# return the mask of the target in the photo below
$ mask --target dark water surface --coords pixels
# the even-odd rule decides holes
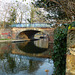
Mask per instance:
[[[47,75],[45,71],[46,69],[49,70],[48,75],[52,75],[54,70],[54,66],[53,61],[51,58],[43,58],[43,56],[45,57],[49,52],[48,40],[46,39],[41,39],[36,41],[32,41],[28,42],[30,41],[25,42],[11,43],[0,43],[0,75]]]

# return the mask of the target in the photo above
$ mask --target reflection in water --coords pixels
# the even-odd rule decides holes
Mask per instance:
[[[35,46],[37,47],[44,48],[48,48],[48,39],[40,39],[42,40],[34,41]]]
[[[47,50],[47,45],[46,48],[44,44],[44,47],[42,43],[42,46],[40,42],[39,41],[40,45],[35,44],[39,42],[37,41],[30,41],[32,42],[28,42],[14,43],[0,43],[0,75],[41,75],[39,74],[44,75],[46,75],[45,70],[48,69],[49,71],[49,73],[47,74],[52,75],[54,70],[54,65],[52,60],[51,59],[43,58],[31,57],[33,56],[29,57],[28,55],[26,56],[23,55],[23,53],[27,52],[28,53],[32,53],[30,54],[35,53],[37,54],[38,53],[46,52]],[[12,54],[12,50],[13,51],[16,50],[16,55],[14,51],[14,54]],[[19,56],[18,54],[22,51],[23,51]],[[45,41],[46,43],[46,40],[42,40]]]
[[[39,74],[45,75],[45,69],[48,69],[49,71],[49,75],[52,75],[54,67],[53,62],[51,59],[43,58],[30,57],[26,56],[17,55],[11,54],[5,54],[4,56],[5,58],[1,60],[0,58],[0,74],[3,75],[14,75],[12,74],[17,75],[26,75],[24,74],[29,75],[41,75]]]
[[[7,53],[11,51],[12,48],[11,45],[12,47],[11,43],[0,43],[0,54]]]
[[[47,50],[48,47],[48,42],[43,40],[38,40],[39,41],[23,42],[23,43],[17,43],[16,45],[18,46],[19,49],[27,53],[36,53],[37,54],[37,53],[41,53]],[[41,44],[39,45],[39,44]],[[39,47],[39,46],[41,46]],[[43,42],[42,41],[43,41]],[[42,42],[42,43],[41,42]],[[45,44],[44,44],[45,43]]]

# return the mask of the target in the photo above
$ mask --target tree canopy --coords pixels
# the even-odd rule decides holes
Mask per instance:
[[[69,20],[69,19],[73,20],[71,19],[75,19],[75,9],[74,11],[75,7],[75,0],[37,0],[34,5],[37,7],[41,7],[40,8],[42,7],[43,8],[50,13],[51,13],[55,14],[53,16],[49,16],[57,19],[65,19],[65,18]]]

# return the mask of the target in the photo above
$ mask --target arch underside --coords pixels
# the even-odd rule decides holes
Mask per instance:
[[[40,32],[44,33],[43,31],[33,30],[25,30],[27,31],[22,31],[18,34],[16,38],[19,39],[34,39],[34,35],[39,32]],[[47,33],[45,33],[45,34],[46,34]]]
[[[31,30],[27,30],[25,31],[20,32],[17,36],[17,39],[33,39],[35,34],[41,31]]]

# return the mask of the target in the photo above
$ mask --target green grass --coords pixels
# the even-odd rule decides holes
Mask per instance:
[[[0,39],[1,40],[12,40],[10,39]]]

